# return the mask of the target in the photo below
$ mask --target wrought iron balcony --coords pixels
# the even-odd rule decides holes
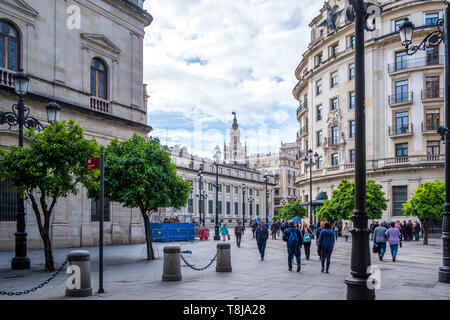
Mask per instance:
[[[410,123],[406,125],[405,125],[388,127],[388,132],[389,136],[408,135],[413,134],[413,125],[414,124]]]
[[[404,92],[398,93],[391,95],[388,96],[388,101],[389,105],[401,103],[412,103],[413,101],[413,92],[411,91],[409,92]]]
[[[304,102],[300,104],[300,105],[297,109],[297,116],[301,113],[306,110],[308,106],[307,101],[306,99]]]
[[[436,122],[432,122],[426,121],[428,122],[422,122],[421,127],[422,125],[422,132],[436,132],[437,134],[437,128],[438,130],[439,126],[444,125],[444,122],[434,121]]]
[[[422,89],[421,92],[421,98],[422,100],[433,99],[443,99],[444,97],[444,90],[443,88],[437,89],[439,88],[429,88],[425,89]]]
[[[443,65],[444,63],[444,56],[427,56],[423,57],[398,61],[394,63],[388,64],[388,72],[391,73],[399,71],[404,70],[423,67],[437,65]]]
[[[297,133],[297,138],[299,138],[305,134],[308,133],[308,127],[307,125],[305,126],[300,128],[300,129]]]

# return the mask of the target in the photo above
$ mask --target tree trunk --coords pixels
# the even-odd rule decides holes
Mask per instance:
[[[149,227],[149,217],[146,213],[146,212],[141,211],[144,221],[145,234],[146,238],[147,252],[147,260],[153,260],[155,259],[152,244],[151,235]]]
[[[420,222],[422,222],[423,232],[423,245],[428,245],[429,228],[431,223],[430,219],[424,219]]]
[[[48,230],[44,230],[44,235],[42,239],[44,244],[45,262],[45,271],[53,271],[55,270],[54,265],[54,260],[52,252],[52,248],[51,241],[49,235]]]

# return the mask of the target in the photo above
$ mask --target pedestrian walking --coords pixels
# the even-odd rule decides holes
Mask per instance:
[[[345,239],[346,243],[347,242],[350,234],[350,229],[348,221],[346,221],[344,225],[342,230],[342,234]]]
[[[383,226],[385,225],[381,225],[375,229],[374,232],[374,246],[376,246],[376,251],[378,255],[380,261],[383,261],[383,257],[385,253],[386,249],[386,237],[385,232],[386,234],[387,228]]]
[[[282,227],[280,220],[279,220],[275,223],[277,223],[277,236],[280,236],[281,232],[281,225]]]
[[[240,247],[242,235],[244,234],[244,230],[243,226],[242,226],[240,221],[238,221],[237,224],[237,226],[235,226],[234,231],[236,237],[236,241],[237,247]]]
[[[273,241],[274,240],[276,240],[276,236],[278,229],[278,224],[276,223],[272,223],[270,227],[270,229]]]
[[[331,261],[331,257],[335,241],[335,236],[333,231],[331,231],[331,226],[329,222],[324,224],[323,230],[321,230],[318,242],[318,247],[320,251],[321,257],[321,265],[322,267],[321,272],[324,272],[325,268],[325,260],[326,262],[326,273],[329,273],[329,269]]]
[[[302,227],[303,243],[303,245],[305,253],[306,260],[309,260],[310,256],[310,253],[311,241],[314,237],[314,235],[312,231],[305,222]]]
[[[411,220],[409,220],[406,224],[405,228],[406,238],[407,241],[411,241],[412,239],[412,232],[413,226]]]
[[[292,221],[289,221],[289,227],[284,232],[282,238],[283,241],[287,242],[288,260],[288,267],[289,271],[292,271],[292,259],[295,254],[297,265],[297,272],[301,272],[301,248],[303,241],[302,232],[296,227]]]
[[[317,252],[319,256],[319,260],[321,260],[321,256],[320,249],[318,245],[318,243],[321,231],[323,230],[324,222],[320,222],[319,226],[316,230],[316,240]]]
[[[419,222],[417,220],[414,225],[414,233],[415,241],[419,241],[420,236],[421,226]]]
[[[259,226],[257,227],[255,232],[256,236],[256,240],[258,248],[261,258],[262,262],[264,259],[265,249],[267,240],[269,236],[269,232],[266,226],[265,225],[263,220],[260,220]]]
[[[398,248],[401,243],[401,241],[400,237],[401,237],[399,229],[395,228],[395,223],[391,221],[391,228],[387,229],[385,233],[386,236],[389,243],[392,257],[392,261],[395,262],[398,251]]]
[[[222,238],[222,241],[226,243],[227,237],[229,241],[229,231],[227,226],[224,222],[220,229],[220,234]]]
[[[335,241],[337,241],[339,233],[339,226],[338,221],[335,221],[333,227],[333,231],[335,235]]]
[[[253,221],[251,226],[252,234],[252,238],[255,238],[255,233],[257,226],[257,222],[255,221]]]

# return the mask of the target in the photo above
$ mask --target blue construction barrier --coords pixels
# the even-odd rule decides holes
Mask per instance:
[[[152,241],[157,242],[166,242],[189,241],[195,241],[195,232],[196,232],[194,223],[150,223],[150,229]]]

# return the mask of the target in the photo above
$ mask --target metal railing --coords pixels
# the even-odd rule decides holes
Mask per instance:
[[[403,70],[422,67],[428,66],[439,65],[443,65],[444,63],[444,56],[426,56],[424,57],[416,58],[412,59],[408,59],[389,64],[388,65],[388,72],[390,73]]]
[[[445,122],[441,122],[438,121],[434,122],[422,122],[422,132],[437,131],[438,127],[442,125],[443,127],[444,123]]]
[[[413,93],[411,90],[410,92],[406,92],[398,93],[391,95],[388,96],[388,102],[390,105],[393,104],[407,102],[412,103],[413,101]]]
[[[435,88],[430,88],[426,89],[422,89],[421,92],[421,98],[422,100],[431,99],[443,99],[444,97],[444,89],[442,88],[439,89]]]
[[[304,134],[308,132],[308,127],[307,125],[305,126],[299,129],[301,130],[297,131],[297,138],[298,138]]]
[[[307,109],[308,105],[307,100],[304,101],[304,102],[300,104],[300,105],[297,109],[297,116],[303,111]]]
[[[10,188],[11,185],[9,179],[4,181],[0,181],[0,221],[16,221],[16,216],[18,208],[17,207],[18,193],[11,189]]]
[[[389,126],[388,128],[388,132],[389,136],[394,136],[398,135],[411,134],[413,133],[413,125],[412,123],[408,123],[410,124],[399,126]]]

